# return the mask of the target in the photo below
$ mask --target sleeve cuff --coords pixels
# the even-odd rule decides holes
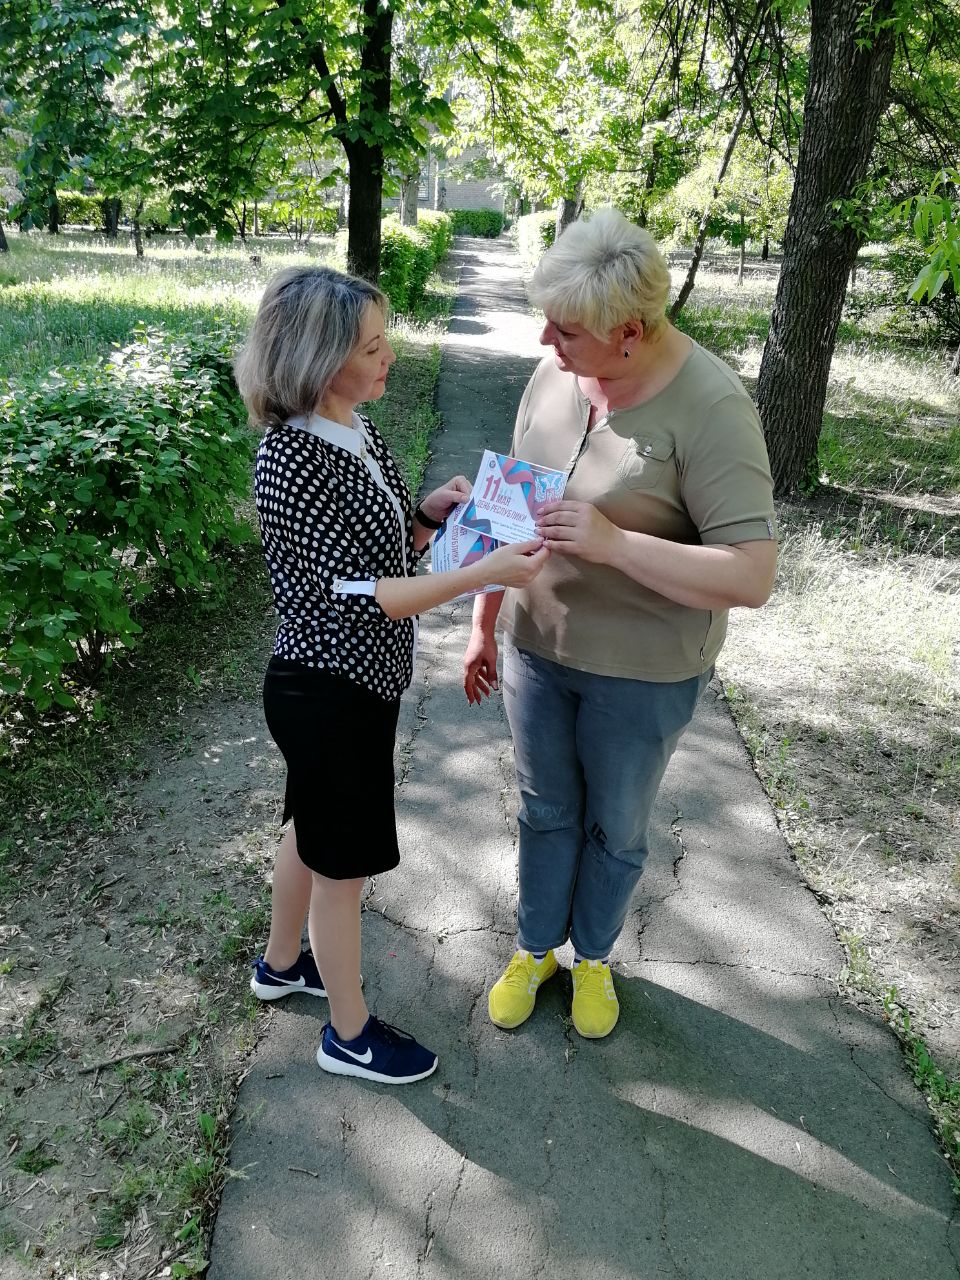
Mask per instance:
[[[779,541],[777,524],[775,518],[751,520],[700,531],[702,545],[728,545],[751,541]]]
[[[348,595],[374,596],[376,591],[377,579],[355,580],[347,580],[340,578],[334,578],[332,584],[332,590],[335,594]]]

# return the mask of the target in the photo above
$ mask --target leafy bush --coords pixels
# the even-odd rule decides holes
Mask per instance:
[[[429,241],[433,258],[433,266],[440,263],[446,255],[451,245],[454,232],[452,218],[448,213],[428,210],[421,210],[418,215],[418,229]]]
[[[261,231],[285,233],[299,239],[311,234],[334,236],[338,225],[338,205],[303,199],[279,200],[258,204],[258,220]]]
[[[556,214],[552,211],[544,211],[521,216],[516,223],[518,250],[523,261],[529,265],[533,265],[537,263],[545,250],[553,244],[555,238]]]
[[[57,197],[61,223],[71,225],[87,225],[96,230],[102,230],[104,225],[103,220],[102,197],[75,192],[57,191]]]
[[[135,607],[158,587],[196,588],[217,576],[213,550],[223,539],[238,540],[241,533],[233,503],[247,492],[252,441],[230,371],[232,335],[171,338],[155,330],[140,330],[132,344],[91,366],[59,369],[34,382],[0,387],[0,691],[9,696],[26,696],[42,709],[52,704],[73,705],[64,670],[79,662],[91,674],[109,659],[116,644],[131,646],[140,630]]]
[[[172,221],[169,194],[165,192],[151,195],[145,201],[139,217],[141,228],[150,232],[164,232],[169,230]],[[127,213],[132,219],[132,209],[127,209]]]
[[[504,228],[504,214],[496,210],[488,209],[453,209],[448,211],[453,223],[453,234],[466,234],[490,238],[498,238]]]
[[[383,219],[381,235],[380,286],[388,296],[395,312],[412,311],[422,299],[427,280],[446,252],[451,239],[450,220],[441,214],[423,215],[423,226],[404,227],[392,216]]]
[[[893,285],[888,299],[900,328],[908,333],[916,330],[918,318],[926,330],[926,335],[934,340],[952,344],[960,343],[960,298],[949,275],[934,298],[925,297],[922,302],[913,301],[911,294],[919,274],[929,260],[922,246],[914,237],[903,235],[891,244],[884,263]]]

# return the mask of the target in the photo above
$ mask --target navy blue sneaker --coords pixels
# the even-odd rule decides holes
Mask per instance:
[[[261,954],[254,963],[254,972],[250,984],[252,992],[261,1000],[275,1000],[298,992],[325,998],[326,993],[321,976],[311,951],[303,950],[294,965],[284,971],[276,972],[269,967]]]
[[[434,1072],[438,1064],[438,1056],[420,1044],[411,1036],[371,1015],[359,1036],[347,1042],[340,1042],[330,1023],[325,1025],[317,1055],[318,1066],[331,1073],[354,1076],[386,1084],[404,1084],[421,1080]]]

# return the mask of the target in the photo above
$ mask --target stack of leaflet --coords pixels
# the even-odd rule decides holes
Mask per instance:
[[[509,456],[485,451],[470,498],[455,508],[437,533],[432,546],[431,565],[433,572],[442,572],[468,566],[491,552],[500,544],[525,542],[536,537],[536,518],[542,505],[562,499],[567,473],[537,466]],[[504,589],[494,584],[466,593],[466,596]]]

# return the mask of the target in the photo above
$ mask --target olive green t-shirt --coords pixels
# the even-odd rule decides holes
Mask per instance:
[[[572,374],[559,371],[552,354],[539,363],[519,406],[511,452],[525,461],[569,472],[564,498],[592,503],[618,527],[686,544],[728,544],[777,538],[768,458],[756,409],[737,377],[729,367],[695,343],[676,377],[649,401],[628,409],[612,411],[587,430],[590,405]],[[677,681],[698,675],[712,666],[726,635],[727,611],[697,610],[671,601],[613,568],[555,552],[529,588],[506,590],[501,616],[503,628],[518,647],[582,671],[660,682]]]

